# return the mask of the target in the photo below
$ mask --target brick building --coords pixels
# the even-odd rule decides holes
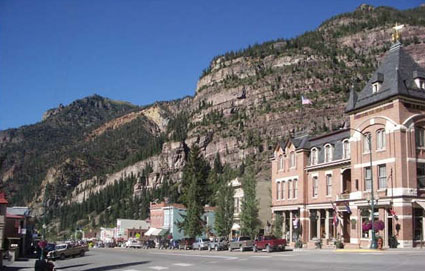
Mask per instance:
[[[335,239],[339,239],[349,247],[369,247],[371,237],[371,190],[373,186],[375,209],[374,217],[379,229],[377,233],[384,241],[384,246],[388,246],[390,237],[396,236],[401,247],[412,247],[424,242],[425,225],[424,220],[425,194],[425,71],[404,51],[400,42],[395,42],[385,56],[377,69],[362,91],[358,93],[351,91],[346,107],[346,112],[350,118],[349,127],[320,136],[300,135],[276,146],[272,163],[272,213],[283,215],[285,236],[293,242],[299,239],[311,246],[318,237],[326,244],[332,244]]]

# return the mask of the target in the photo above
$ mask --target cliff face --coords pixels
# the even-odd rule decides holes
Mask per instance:
[[[188,149],[194,144],[199,145],[205,157],[212,162],[218,152],[223,162],[236,167],[248,157],[254,159],[258,168],[258,194],[261,200],[263,222],[271,219],[269,209],[270,167],[269,158],[276,143],[293,133],[303,130],[318,133],[340,128],[348,120],[343,111],[349,88],[361,89],[390,44],[391,28],[396,22],[406,24],[403,33],[405,48],[419,64],[425,67],[425,8],[421,7],[406,12],[387,8],[376,8],[362,5],[358,10],[332,18],[324,23],[317,29],[294,39],[273,41],[216,57],[198,81],[195,96],[174,101],[158,103],[142,108],[98,97],[82,99],[68,106],[48,111],[42,123],[27,127],[0,132],[0,178],[12,194],[17,193],[19,187],[27,186],[36,175],[37,182],[29,187],[30,193],[23,200],[37,208],[46,197],[46,187],[67,188],[56,192],[55,197],[48,196],[50,206],[58,206],[68,202],[81,202],[91,193],[99,191],[120,178],[132,174],[137,176],[149,165],[152,169],[146,182],[147,187],[158,186],[166,179],[176,183],[180,181]],[[170,122],[181,112],[187,112],[187,134],[184,140],[173,140]],[[41,145],[36,144],[36,139],[44,135],[51,138]],[[301,95],[312,101],[312,105],[301,105]],[[42,157],[47,163],[40,165],[35,157]]]

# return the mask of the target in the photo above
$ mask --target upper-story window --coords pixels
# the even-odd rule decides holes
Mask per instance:
[[[314,176],[312,180],[313,188],[313,193],[312,195],[313,197],[317,197],[318,195],[318,177],[316,176]]]
[[[295,180],[293,180],[293,198],[297,199],[295,198],[297,198],[298,190],[298,182],[295,178]]]
[[[331,162],[332,160],[332,152],[333,150],[332,145],[328,144],[326,146],[325,144],[324,150],[325,158],[324,156],[325,163],[327,162]]]
[[[369,133],[365,133],[363,139],[363,152],[365,153],[369,153],[370,151],[370,144],[369,140],[371,139],[371,134]]]
[[[281,199],[284,199],[285,195],[285,182],[282,182],[280,183],[281,187]]]
[[[278,170],[283,170],[284,168],[284,162],[283,155],[280,155],[279,158]]]
[[[288,183],[288,199],[291,199],[292,197],[293,184],[291,180],[289,180]]]
[[[295,152],[293,150],[290,154],[290,167],[293,168],[296,166]]]
[[[318,161],[318,150],[317,148],[313,148],[311,151],[311,165],[317,165]]]
[[[372,179],[372,174],[371,169],[370,167],[366,167],[365,170],[365,180],[364,178],[365,182],[364,181],[365,185],[365,189],[366,191],[370,191],[371,189],[372,181],[371,183]]]
[[[376,132],[376,148],[377,150],[381,150],[385,149],[386,141],[385,134],[385,130],[383,129],[381,129]]]
[[[384,164],[382,165],[378,165],[378,187],[379,189],[383,189],[387,188],[387,182],[386,165]]]
[[[425,163],[417,163],[417,187],[420,188],[425,188]]]
[[[415,130],[416,143],[416,147],[425,147],[425,129],[422,127],[416,127]]]
[[[326,174],[326,196],[330,196],[332,193],[332,175],[328,174],[327,176]]]
[[[350,152],[350,144],[348,139],[345,139],[343,142],[343,159],[347,159],[350,158],[351,153]]]
[[[279,200],[281,197],[281,186],[280,184],[282,183],[278,182],[276,184],[276,198]]]

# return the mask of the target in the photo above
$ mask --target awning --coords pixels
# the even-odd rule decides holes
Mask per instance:
[[[145,234],[145,236],[148,236],[155,235],[153,236],[158,235],[153,233],[158,232],[161,230],[159,229],[153,228],[151,227]]]
[[[236,231],[240,230],[240,226],[241,225],[234,223],[231,230],[236,230]]]

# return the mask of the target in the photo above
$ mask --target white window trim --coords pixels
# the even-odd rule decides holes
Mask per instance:
[[[328,172],[325,176],[326,184],[326,197],[332,197],[333,183],[333,175],[329,173]],[[328,176],[330,176],[331,182],[331,186],[330,184],[331,189],[331,193],[329,195],[328,192]]]
[[[333,161],[333,146],[329,143],[328,143],[324,145],[324,163],[329,163]],[[330,150],[330,157],[327,157],[327,151],[328,147]]]
[[[351,148],[349,139],[347,138],[348,139],[344,139],[342,142],[343,155],[343,159],[350,159],[351,157]],[[349,155],[347,156],[345,149],[345,143],[349,143],[348,144]]]
[[[319,164],[318,157],[318,152],[319,152],[317,147],[313,147],[311,150],[310,164],[312,165],[316,165]],[[314,153],[315,163],[313,163],[313,162],[313,155]]]
[[[376,131],[376,151],[384,151],[386,148],[386,134],[385,129],[380,129]],[[381,145],[383,141],[384,145],[380,148],[379,147],[378,140],[380,136],[381,133],[382,139]]]

